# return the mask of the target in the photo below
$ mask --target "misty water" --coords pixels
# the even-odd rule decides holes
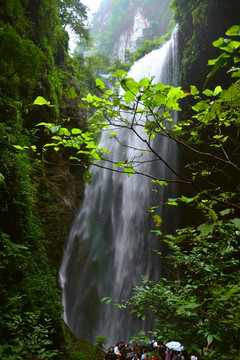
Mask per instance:
[[[166,270],[160,258],[153,249],[161,250],[161,245],[155,234],[149,231],[154,227],[152,217],[148,210],[151,206],[158,205],[158,211],[163,219],[162,232],[173,232],[178,225],[178,219],[172,210],[165,206],[163,200],[176,195],[176,186],[161,187],[158,192],[154,191],[154,185],[149,178],[133,175],[130,179],[127,175],[102,169],[92,166],[90,170],[93,174],[93,181],[91,185],[86,185],[84,199],[72,227],[63,257],[60,274],[65,321],[71,329],[79,338],[94,342],[97,335],[106,336],[111,344],[115,344],[119,340],[129,341],[131,336],[137,335],[139,331],[151,329],[153,319],[141,321],[129,313],[129,310],[120,309],[110,304],[101,303],[102,297],[109,297],[118,301],[127,298],[131,295],[133,287],[140,282],[141,276],[147,279],[158,280],[162,275],[166,276]],[[159,49],[151,52],[132,66],[128,75],[138,81],[143,78],[150,78],[155,75],[154,81],[176,85],[177,77],[177,29],[175,29],[171,39]],[[136,148],[143,148],[143,144],[132,131],[125,129],[114,130],[117,134],[119,141],[114,140],[109,134],[112,129],[103,132],[99,145],[108,148],[113,155],[112,161],[116,161],[133,159],[136,155]],[[145,154],[145,162],[137,170],[161,178],[175,178],[164,164],[156,161],[152,155]],[[155,150],[159,152],[163,158],[173,166],[177,165],[177,150],[174,143],[163,137],[157,137],[154,142]]]

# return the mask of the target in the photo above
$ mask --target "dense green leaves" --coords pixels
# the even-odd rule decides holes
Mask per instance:
[[[59,14],[62,24],[64,27],[69,26],[79,37],[80,35],[80,41],[85,40],[83,41],[89,40],[89,32],[86,26],[87,16],[87,9],[85,5],[80,1],[74,0],[57,0],[59,5]]]
[[[36,123],[52,124],[49,130],[57,142],[58,130],[61,136],[78,135],[76,131],[66,128],[60,129],[58,122],[58,115],[61,107],[61,116],[65,117],[68,124],[70,116],[78,115],[74,102],[80,87],[74,77],[75,71],[67,52],[68,35],[61,25],[61,20],[67,24],[68,19],[59,19],[59,1],[36,0],[38,1],[2,0],[0,11],[0,114],[1,118],[0,131],[0,199],[1,204],[0,219],[0,333],[1,337],[0,352],[0,359],[60,358],[69,358],[65,332],[63,326],[61,298],[56,279],[57,269],[61,260],[62,246],[58,240],[65,241],[65,231],[57,210],[56,199],[46,177],[46,169],[40,161],[40,148],[47,138],[46,133],[39,128],[35,128]],[[52,236],[47,223],[60,228],[54,232],[62,235]],[[88,31],[81,36],[88,35]]]
[[[164,342],[171,338],[176,338],[183,342],[189,351],[197,350],[201,356],[201,349],[214,341],[214,350],[208,352],[210,357],[224,359],[238,354],[239,318],[239,300],[240,294],[239,283],[235,281],[239,275],[239,233],[236,227],[225,220],[217,220],[214,225],[205,225],[211,227],[211,231],[200,231],[203,226],[199,227],[200,234],[193,228],[182,229],[179,236],[172,238],[166,237],[165,241],[171,245],[171,254],[164,260],[173,266],[176,279],[169,280],[163,279],[156,283],[144,281],[141,287],[135,288],[135,295],[127,302],[136,306],[139,317],[143,313],[147,314],[149,308],[157,315],[156,332]],[[231,347],[226,348],[226,343],[231,343]]]

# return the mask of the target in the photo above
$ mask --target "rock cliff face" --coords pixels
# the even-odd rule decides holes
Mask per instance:
[[[125,51],[126,50],[134,51],[146,38],[152,39],[156,36],[164,35],[167,31],[171,15],[169,8],[170,0],[120,0],[116,1],[108,0],[104,0],[101,5],[93,20],[92,31],[93,36],[98,49],[112,58],[117,57],[124,61]]]
[[[133,14],[131,28],[127,29],[121,33],[118,39],[113,45],[112,54],[109,54],[115,57],[117,57],[124,61],[125,54],[125,50],[127,49],[131,51],[134,51],[136,47],[136,43],[137,39],[142,37],[143,35],[143,29],[149,26],[150,22],[144,16],[142,9],[138,8],[135,14]]]

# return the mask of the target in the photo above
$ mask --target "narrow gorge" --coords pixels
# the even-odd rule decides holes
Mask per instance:
[[[152,224],[151,214],[147,212],[152,206],[158,204],[158,198],[163,200],[177,195],[177,185],[165,187],[156,195],[154,191],[154,186],[148,178],[138,175],[129,178],[125,175],[109,170],[104,170],[93,166],[90,170],[93,174],[93,181],[91,185],[86,185],[83,203],[71,230],[60,271],[60,279],[63,296],[63,303],[65,310],[65,320],[70,328],[81,338],[92,341],[100,334],[107,337],[111,343],[115,343],[118,339],[123,338],[128,342],[131,336],[136,336],[140,330],[148,330],[152,325],[151,321],[143,323],[126,311],[118,309],[110,305],[101,304],[101,299],[106,296],[118,301],[128,298],[142,276],[147,279],[157,280],[161,275],[166,273],[163,265],[152,249],[161,249],[156,236],[150,232]],[[132,66],[127,76],[132,77],[137,81],[155,76],[154,83],[160,82],[166,84],[178,85],[178,28],[176,27],[170,40],[159,49],[151,52]],[[121,129],[116,132],[117,142],[110,134],[114,127],[103,132],[100,145],[108,148],[113,156],[112,161],[124,161],[135,157],[138,149],[149,150],[133,131]],[[140,159],[143,163],[138,170],[159,178],[174,178],[169,169],[152,154],[142,154]],[[176,145],[170,139],[159,137],[154,140],[154,148],[172,168],[177,168],[178,154]],[[178,224],[177,216],[162,203],[159,207],[159,212],[163,220],[163,227],[165,232],[174,232]],[[135,131],[142,132],[140,127]]]

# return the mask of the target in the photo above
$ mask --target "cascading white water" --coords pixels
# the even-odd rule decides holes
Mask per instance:
[[[154,234],[150,232],[151,226],[151,216],[147,211],[152,205],[157,203],[155,192],[152,191],[153,185],[148,178],[135,175],[129,178],[125,175],[94,167],[90,168],[93,175],[93,181],[91,185],[86,185],[84,199],[81,207],[72,227],[60,270],[60,280],[62,288],[62,299],[65,311],[65,320],[71,329],[79,338],[94,341],[97,335],[106,336],[112,344],[123,339],[128,342],[130,336],[136,336],[139,330],[147,329],[151,324],[141,322],[126,310],[118,309],[110,304],[106,305],[100,302],[102,298],[108,296],[113,299],[119,300],[129,297],[133,288],[139,281],[141,276],[148,279],[156,280],[162,275],[164,264],[161,264],[160,259],[151,249],[160,249],[158,241]],[[142,78],[156,76],[155,82],[174,84],[177,70],[177,29],[175,29],[171,39],[159,49],[153,51],[133,65],[128,75],[138,81]],[[108,148],[113,155],[113,161],[130,160],[137,154],[134,148],[144,148],[138,138],[129,130],[123,129],[117,131],[118,142],[111,137],[108,131],[104,131],[99,145]],[[177,155],[175,145],[162,137],[155,140],[155,149],[175,168],[177,160]],[[169,177],[175,177],[163,163],[146,161],[140,168],[141,172],[147,172],[160,178]],[[170,231],[176,227],[177,219],[159,204],[159,211],[163,219],[163,231]],[[162,200],[175,195],[176,187],[163,187],[159,196]],[[128,144],[130,148],[124,146],[120,143]],[[144,160],[153,160],[148,157]]]

